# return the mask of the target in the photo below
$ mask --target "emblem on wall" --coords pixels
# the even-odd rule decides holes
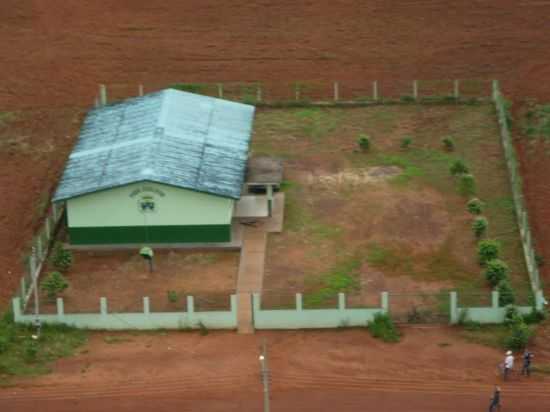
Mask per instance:
[[[153,196],[145,195],[138,199],[138,208],[140,212],[145,213],[152,213],[156,211],[156,204],[154,199]]]

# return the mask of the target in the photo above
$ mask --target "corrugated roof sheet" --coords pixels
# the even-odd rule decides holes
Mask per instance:
[[[67,162],[65,170],[53,200],[58,201],[97,191],[141,181],[151,181],[236,199],[240,197],[245,172],[255,107],[247,105],[170,89],[91,110],[86,117],[77,143]]]

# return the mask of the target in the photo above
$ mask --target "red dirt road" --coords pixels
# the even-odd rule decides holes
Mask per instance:
[[[406,328],[404,340],[397,344],[385,344],[374,339],[364,330],[333,332],[267,332],[244,336],[231,333],[212,333],[207,336],[191,333],[152,334],[148,335],[118,334],[124,341],[108,344],[104,340],[108,333],[95,334],[80,355],[57,362],[53,374],[21,383],[15,387],[0,389],[0,406],[9,411],[29,411],[38,406],[45,411],[96,411],[109,410],[126,411],[168,411],[175,407],[184,411],[261,411],[262,397],[257,356],[262,338],[267,340],[271,374],[273,411],[382,411],[455,412],[485,410],[493,384],[501,381],[495,375],[495,364],[501,360],[502,352],[462,341],[453,328]],[[506,411],[547,411],[550,407],[550,380],[534,375],[530,380],[515,378],[502,386]],[[548,361],[542,353],[536,360],[541,364]]]

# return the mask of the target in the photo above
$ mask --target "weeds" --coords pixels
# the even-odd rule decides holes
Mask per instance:
[[[372,321],[368,323],[367,327],[372,336],[385,342],[393,343],[399,342],[400,338],[400,334],[393,321],[389,315],[384,313],[377,313]]]

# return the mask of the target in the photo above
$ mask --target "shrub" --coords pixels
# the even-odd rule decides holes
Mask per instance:
[[[540,267],[544,266],[545,261],[543,256],[537,253],[535,253],[535,262],[537,266],[537,267],[541,268]]]
[[[176,303],[178,299],[178,297],[177,292],[173,290],[169,290],[168,292],[167,290],[167,297],[168,301],[172,303]]]
[[[477,238],[479,238],[484,235],[486,231],[488,226],[488,222],[486,218],[481,216],[477,216],[479,217],[476,217],[472,225],[472,230]]]
[[[498,258],[500,253],[500,244],[498,241],[490,239],[486,239],[478,242],[478,256],[480,264],[485,265],[489,261]]]
[[[199,328],[199,332],[201,336],[205,336],[209,334],[209,331],[205,325],[200,321],[198,323]]]
[[[470,174],[463,174],[460,176],[459,185],[459,193],[463,195],[471,195],[475,194],[476,190],[476,185],[474,176]]]
[[[42,282],[41,286],[42,290],[46,292],[48,297],[53,300],[57,297],[57,295],[67,288],[69,285],[65,277],[59,272],[55,271],[49,273],[48,277]]]
[[[521,317],[517,318],[519,319],[513,321],[510,326],[510,334],[505,340],[505,345],[508,349],[516,351],[520,351],[524,349],[528,344],[533,332],[529,326],[525,323]]]
[[[51,262],[56,269],[62,272],[66,272],[69,269],[73,262],[73,255],[71,251],[64,248],[61,242],[56,242],[52,252]]]
[[[362,151],[367,151],[369,150],[371,145],[370,138],[368,135],[364,134],[360,134],[357,142],[359,147]]]
[[[447,136],[442,139],[442,143],[446,151],[454,151],[455,145],[455,143],[452,137]]]
[[[468,173],[469,171],[468,167],[466,165],[463,160],[459,159],[452,162],[450,168],[450,173],[454,176]]]
[[[30,339],[32,340],[26,340],[23,345],[23,349],[24,357],[25,361],[30,363],[36,361],[39,349],[39,345],[37,341]]]
[[[536,310],[534,307],[533,310],[527,314],[523,315],[524,322],[528,324],[531,324],[541,322],[547,318],[547,314],[544,310],[542,311]]]
[[[402,139],[400,146],[403,149],[408,149],[411,145],[413,141],[412,138],[408,137],[406,137]]]
[[[10,343],[8,337],[4,336],[0,336],[0,355],[3,353],[7,351],[9,344]]]
[[[510,306],[506,308],[506,309],[504,321],[504,325],[511,326],[512,324],[521,320],[521,315],[518,310],[516,306]]]
[[[472,198],[467,204],[467,209],[471,214],[478,215],[482,213],[483,209],[483,203],[480,199],[476,198]]]
[[[507,278],[501,280],[498,284],[497,289],[499,293],[499,305],[504,306],[511,305],[515,303],[515,296],[514,291],[511,286]]]
[[[485,276],[490,285],[493,287],[497,286],[501,281],[507,278],[508,271],[508,267],[506,263],[499,259],[493,259],[486,262]]]
[[[372,321],[368,323],[367,327],[372,336],[376,338],[381,339],[386,342],[398,342],[400,339],[400,335],[392,320],[388,314],[381,313],[377,313]]]

